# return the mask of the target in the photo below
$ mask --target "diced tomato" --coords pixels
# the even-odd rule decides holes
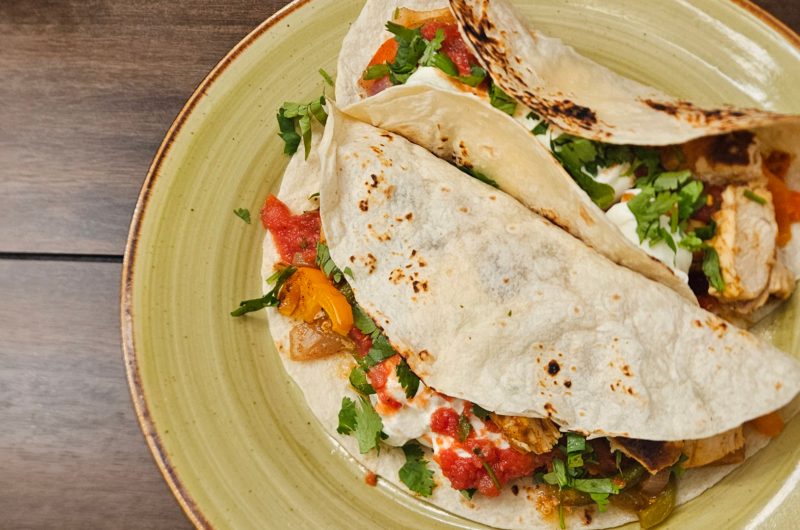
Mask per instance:
[[[369,352],[372,347],[372,340],[368,335],[364,335],[354,324],[351,329],[349,333],[349,337],[355,342],[357,351],[360,357],[365,357]]]
[[[470,74],[472,64],[479,64],[474,55],[469,51],[460,34],[457,24],[444,24],[440,22],[432,22],[426,24],[421,28],[421,32],[424,38],[430,41],[434,39],[438,29],[443,29],[445,37],[440,51],[449,56],[457,66],[461,75],[464,76]]]
[[[367,375],[367,379],[376,391],[377,396],[380,402],[388,408],[398,410],[403,404],[394,399],[386,389],[386,384],[389,377],[395,370],[401,359],[398,354],[388,359],[371,368]]]
[[[446,435],[456,439],[458,438],[458,424],[460,415],[453,409],[448,407],[443,407],[435,410],[431,417],[431,429],[434,433]]]
[[[365,477],[365,483],[370,486],[374,486],[373,487],[377,485],[377,476],[375,473],[369,472]]]
[[[536,455],[532,453],[522,454],[511,448],[501,449],[495,447],[490,440],[476,438],[468,440],[462,444],[455,443],[451,448],[443,450],[434,457],[442,469],[443,474],[450,480],[452,487],[459,490],[476,488],[485,496],[491,498],[499,496],[500,492],[491,476],[484,466],[484,462],[488,465],[501,487],[512,479],[531,475],[536,468],[544,465],[548,457],[544,455]],[[461,449],[470,455],[469,457],[459,456],[457,449]]]
[[[321,226],[319,211],[307,212],[297,215],[293,215],[287,206],[271,194],[267,197],[265,206],[261,213],[261,217],[264,227],[270,231],[281,258],[286,264],[303,265],[313,265],[316,260],[316,244],[320,240]]]

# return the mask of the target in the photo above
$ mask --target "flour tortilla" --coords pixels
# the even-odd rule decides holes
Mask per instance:
[[[607,143],[658,146],[680,144],[699,138],[746,130],[755,132],[765,156],[776,150],[788,152],[794,157],[785,181],[791,189],[800,190],[800,116],[723,105],[703,108],[624,77],[581,55],[558,39],[545,36],[506,0],[450,0],[451,10],[458,20],[462,35],[482,65],[505,92],[569,134]],[[800,227],[793,225],[793,239],[781,251],[784,263],[800,278]],[[624,237],[585,193],[583,202],[593,220],[620,238]],[[665,281],[672,272],[663,270]],[[564,171],[563,178],[570,178]]]
[[[379,484],[389,482],[403,491],[409,491],[398,479],[398,471],[405,461],[401,450],[383,447],[379,457],[374,450],[365,455],[360,454],[355,437],[339,435],[336,430],[341,399],[346,396],[356,400],[356,393],[350,388],[347,378],[354,361],[348,354],[311,362],[296,362],[289,359],[289,334],[296,321],[283,316],[274,308],[267,308],[270,331],[287,372],[300,387],[313,414],[319,419],[327,433],[343,447],[361,465],[380,476]],[[536,491],[529,479],[518,479],[506,485],[501,497],[491,500],[477,494],[471,502],[450,486],[437,465],[431,464],[437,485],[427,503],[471,520],[499,528],[536,530],[557,528],[555,516],[545,517],[536,509]],[[319,192],[322,175],[319,140],[323,132],[315,123],[314,142],[308,161],[304,161],[302,145],[288,167],[278,197],[293,211],[303,211],[314,207],[307,197]],[[390,167],[380,166],[383,171],[401,171],[404,165],[414,179],[422,178],[429,172],[436,176],[449,173],[448,177],[470,187],[469,192],[478,195],[492,194],[502,201],[512,203],[507,197],[481,185],[476,186],[469,178],[450,173],[450,168],[395,136],[392,141],[391,154],[398,163]],[[364,161],[376,152],[350,148],[350,143],[365,136],[374,141],[387,143],[386,133],[352,122],[335,113],[329,122],[324,145],[326,162],[335,161],[358,152]],[[612,507],[602,515],[594,507],[566,510],[565,518],[569,528],[607,528],[620,525],[635,519],[634,515]],[[738,465],[689,470],[679,484],[678,505],[683,504],[696,497],[734,470]],[[265,279],[272,275],[280,259],[271,237],[268,233],[264,242],[262,275]],[[748,458],[766,445],[770,440],[745,426]],[[358,185],[359,181],[348,167],[339,178]],[[782,417],[789,419],[796,409],[796,403],[782,411]],[[515,484],[519,489],[519,495],[513,495],[510,490]],[[586,512],[591,516],[592,522],[585,526]],[[365,172],[375,161],[371,161],[360,169]],[[356,292],[360,301],[363,296],[359,288]],[[265,283],[265,292],[272,288]],[[595,254],[593,259],[604,260]],[[667,291],[653,284],[653,288]],[[670,292],[671,299],[678,298]]]
[[[458,89],[454,92],[426,86],[394,86],[370,98],[357,83],[375,52],[392,34],[385,30],[385,22],[392,19],[396,6],[420,11],[440,9],[449,6],[444,0],[400,0],[392,4],[379,0],[368,0],[362,12],[345,38],[339,58],[337,84],[337,100],[346,113],[360,120],[399,134],[439,156],[462,166],[474,167],[496,181],[500,188],[534,211],[558,225],[616,263],[625,266],[669,287],[694,303],[697,299],[687,284],[662,262],[651,257],[626,238],[525,127],[506,114],[492,107],[486,99]],[[753,111],[747,121],[736,122],[741,130],[757,123],[759,141],[768,148],[800,154],[800,123],[796,117]],[[556,39],[549,39],[536,33],[536,43],[547,43],[548,49],[542,55],[549,68],[560,68],[560,80],[567,84],[575,70],[588,64],[613,76],[609,86],[635,84],[582,57]],[[800,279],[800,227],[794,226],[792,241],[779,251],[784,261]],[[658,132],[649,126],[629,136],[596,138],[607,142],[658,145]],[[800,190],[800,155],[791,166],[787,181],[790,188]],[[502,72],[496,75],[497,64],[485,62],[478,48],[477,56],[503,89],[507,89]],[[569,126],[569,119],[553,120],[567,131],[581,136],[594,137]],[[684,138],[671,137],[670,144],[713,133],[709,129]],[[550,92],[572,94],[570,87],[548,85]],[[549,60],[552,50],[563,52],[560,60]],[[661,101],[668,101],[668,96],[658,93]],[[732,116],[718,123],[731,124]],[[540,112],[549,119],[552,113]],[[779,125],[764,127],[765,122]],[[645,87],[652,95],[658,92]]]

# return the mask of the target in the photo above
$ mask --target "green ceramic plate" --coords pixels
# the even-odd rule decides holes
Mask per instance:
[[[139,199],[128,242],[123,281],[122,323],[126,363],[135,406],[155,458],[186,513],[199,528],[480,528],[433,508],[383,483],[374,489],[363,482],[364,473],[323,431],[305,405],[301,394],[285,373],[270,338],[265,314],[255,314],[236,320],[227,314],[241,299],[261,295],[260,261],[263,232],[257,217],[268,191],[276,191],[287,160],[277,135],[275,112],[285,100],[306,101],[321,93],[323,82],[317,71],[322,67],[333,74],[341,41],[363,5],[363,0],[304,0],[290,5],[256,29],[220,63],[193,95],[168,134],[154,162]],[[546,34],[563,38],[584,54],[628,76],[699,102],[724,102],[800,114],[800,38],[744,0],[531,0],[518,3]],[[795,528],[800,518],[800,422],[796,421],[766,449],[704,495],[676,511],[664,528]],[[799,316],[793,304],[760,330],[784,350],[800,355],[795,329]],[[254,216],[249,226],[232,213],[238,207],[248,208]]]

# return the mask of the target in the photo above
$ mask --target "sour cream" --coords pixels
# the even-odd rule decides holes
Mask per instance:
[[[688,274],[692,261],[692,253],[677,245],[686,236],[682,233],[670,233],[677,247],[677,254],[668,246],[666,242],[662,241],[651,247],[649,237],[640,243],[637,231],[637,222],[634,215],[630,210],[626,200],[611,207],[606,214],[611,221],[617,226],[626,238],[635,244],[649,255],[659,260],[669,267],[679,278],[688,283]],[[670,232],[670,218],[662,215],[659,220],[660,226]],[[639,194],[642,190],[632,189],[625,194],[627,199]]]
[[[420,66],[407,80],[405,85],[409,86],[418,85],[424,85],[441,90],[455,92],[461,92],[458,88],[447,74],[435,67],[426,67]]]
[[[399,409],[389,411],[384,407],[376,407],[376,411],[381,417],[384,432],[388,437],[385,441],[388,445],[399,447],[412,440],[416,440],[425,445],[433,448],[435,453],[452,446],[454,441],[448,437],[433,433],[431,429],[433,413],[441,408],[451,408],[459,415],[463,413],[467,402],[456,398],[448,398],[430,389],[421,381],[416,395],[412,398],[407,398],[394,370],[390,370],[384,391],[389,393],[393,399],[402,405]],[[470,422],[478,437],[492,441],[497,448],[504,449],[510,447],[501,434],[487,431],[484,422],[473,414],[470,418]],[[378,401],[376,395],[370,395],[371,401],[374,407]]]

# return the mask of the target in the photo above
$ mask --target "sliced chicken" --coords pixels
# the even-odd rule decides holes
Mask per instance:
[[[689,458],[682,465],[685,469],[699,467],[715,463],[719,465],[739,462],[744,459],[745,438],[743,432],[743,428],[740,426],[731,430],[708,438],[696,440],[688,440],[684,442],[683,453]]]
[[[652,474],[675,464],[680,458],[684,442],[678,441],[667,442],[651,441],[618,437],[616,438],[608,438],[610,445],[612,451],[619,451],[640,463]]]
[[[515,416],[504,416],[492,413],[491,418],[503,434],[510,445],[519,452],[524,454],[532,452],[538,454],[544,454],[552,450],[562,435],[556,425],[550,420],[546,418],[530,418]]]
[[[776,260],[776,246],[777,226],[771,194],[764,184],[744,186],[729,186],[723,191],[721,209],[713,216],[717,224],[717,235],[709,242],[718,253],[721,272],[725,283],[725,289],[721,292],[711,287],[709,293],[724,303],[753,301],[761,299],[752,310],[764,304],[769,295],[770,280]]]

